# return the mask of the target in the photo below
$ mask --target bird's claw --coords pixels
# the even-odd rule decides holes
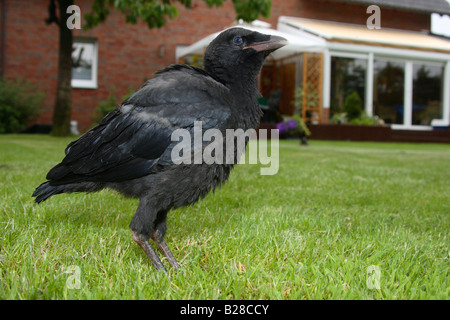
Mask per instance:
[[[147,239],[141,235],[135,232],[132,232],[132,237],[135,242],[140,245],[158,271],[166,272],[167,271],[164,266],[160,259],[151,245]],[[167,259],[169,263],[173,268],[178,269],[180,266],[173,255],[165,241],[152,236],[153,241],[154,240],[158,247]]]

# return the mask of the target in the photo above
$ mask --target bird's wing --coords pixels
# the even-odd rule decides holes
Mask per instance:
[[[178,142],[170,140],[174,130],[184,128],[193,131],[194,121],[201,121],[203,130],[210,128],[223,128],[231,114],[230,106],[234,101],[227,88],[200,69],[184,66],[173,66],[158,72],[156,77],[146,82],[143,87],[122,103],[120,107],[110,113],[102,120],[100,124],[87,132],[77,140],[69,144],[66,150],[66,155],[62,162],[49,171],[47,179],[57,184],[63,184],[84,181],[107,182],[116,182],[134,179],[147,175],[164,166],[171,164],[170,151]]]

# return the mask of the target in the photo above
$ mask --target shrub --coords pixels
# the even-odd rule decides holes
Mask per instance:
[[[0,133],[17,133],[25,129],[32,120],[36,119],[39,114],[45,94],[36,90],[36,86],[32,84],[27,80],[21,79],[14,81],[4,79],[0,79]]]
[[[338,113],[334,114],[332,118],[330,119],[330,123],[335,124],[345,124],[356,125],[375,126],[384,125],[384,122],[377,116],[369,116],[364,112],[362,112],[358,118],[354,118],[349,121],[347,121],[346,114],[344,113]]]
[[[117,100],[114,87],[112,88],[106,100],[101,101],[97,107],[96,107],[93,115],[93,119],[96,124],[97,124],[110,112],[117,108],[120,103],[129,97],[130,97],[133,92],[131,88],[128,93],[122,97],[122,100],[120,101]]]
[[[354,125],[358,125],[375,126],[380,125],[380,121],[379,121],[378,117],[371,117],[364,113],[363,112],[360,116],[360,117],[353,119],[350,122],[350,124]]]
[[[93,119],[95,123],[99,123],[107,114],[117,108],[117,106],[118,106],[116,97],[112,94],[110,94],[106,100],[101,101],[97,107],[96,107],[93,115]]]
[[[344,103],[344,112],[345,110],[347,120],[350,122],[354,119],[360,118],[360,117],[363,112],[362,104],[362,100],[361,99],[356,91],[354,91],[346,97]]]

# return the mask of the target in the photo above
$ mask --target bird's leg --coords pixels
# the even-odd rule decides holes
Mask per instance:
[[[136,243],[140,245],[140,246],[144,251],[150,259],[153,264],[157,269],[159,271],[165,271],[165,269],[160,259],[152,247],[147,239],[141,235],[133,231],[132,234],[133,239]]]
[[[180,267],[180,266],[173,255],[167,244],[158,229],[151,235],[152,240],[153,239],[157,246],[161,251],[167,259],[169,263],[172,267],[176,269]]]
[[[167,215],[167,211],[162,211],[158,213],[155,223],[155,231],[152,232],[150,236],[151,238],[167,259],[169,263],[172,267],[176,269],[180,267],[180,266],[176,260],[164,239],[165,234],[167,229],[166,220]]]
[[[155,267],[160,271],[166,271],[160,259],[149,242],[150,235],[154,232],[155,221],[157,217],[157,212],[151,208],[153,208],[150,198],[144,197],[140,199],[139,205],[136,212],[131,221],[130,226],[132,233],[132,237],[135,242],[140,245]]]

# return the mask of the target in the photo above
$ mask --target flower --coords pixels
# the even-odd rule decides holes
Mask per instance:
[[[282,121],[282,122],[277,123],[277,129],[278,129],[280,134],[283,134],[288,132],[289,130],[288,125],[287,127],[287,122]]]
[[[287,126],[289,131],[293,130],[297,130],[298,128],[298,122],[294,119],[292,119],[287,121]]]
[[[294,119],[289,119],[278,123],[277,124],[277,129],[278,129],[280,134],[295,133],[299,130],[298,121]]]
[[[284,121],[277,123],[277,129],[279,130],[279,134],[284,135],[297,135],[303,133],[308,136],[310,133],[308,128],[301,117],[294,115],[295,116],[285,118]]]

